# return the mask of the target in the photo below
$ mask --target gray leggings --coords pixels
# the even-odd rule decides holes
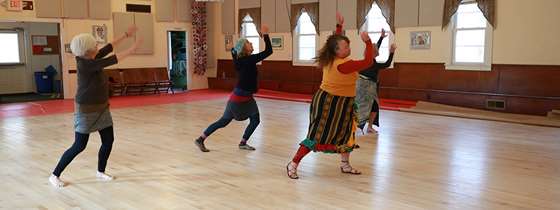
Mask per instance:
[[[222,116],[219,120],[210,125],[204,132],[204,133],[207,137],[217,130],[226,126],[234,119],[231,117],[228,118],[224,116]],[[257,113],[249,117],[250,121],[249,125],[247,127],[244,132],[243,139],[248,140],[260,123],[260,115],[261,114]]]

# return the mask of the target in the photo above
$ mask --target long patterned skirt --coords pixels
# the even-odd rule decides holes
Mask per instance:
[[[354,97],[348,97],[332,95],[325,91],[320,90],[314,94],[310,109],[310,123],[308,133],[306,139],[299,144],[316,152],[333,153],[343,153],[350,152],[356,147],[355,140],[356,123],[354,103]]]

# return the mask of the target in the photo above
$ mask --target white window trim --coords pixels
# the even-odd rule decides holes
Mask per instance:
[[[457,28],[456,29],[457,21],[457,15],[454,15],[450,24],[452,30],[450,30],[451,36],[451,49],[450,56],[445,65],[446,70],[458,70],[481,71],[491,71],[492,69],[493,40],[493,27],[486,21],[485,36],[485,55],[483,63],[463,63],[454,61],[455,53],[455,43]],[[470,1],[466,1],[462,4],[477,4],[474,2]],[[471,29],[465,29],[468,30],[479,30],[483,28],[473,28]]]
[[[295,66],[317,66],[316,61],[314,60],[299,60],[299,39],[300,35],[299,30],[299,24],[296,28],[295,32],[292,37],[293,39],[292,46],[293,50],[292,65]],[[319,34],[317,33],[313,35],[315,35],[315,51],[317,52],[319,43]],[[309,35],[311,34],[307,34],[305,35]],[[316,52],[316,55],[317,57],[317,53]]]

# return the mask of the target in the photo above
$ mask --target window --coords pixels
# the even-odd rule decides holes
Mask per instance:
[[[0,65],[4,65],[17,64],[23,63],[21,58],[22,53],[20,50],[21,41],[19,33],[14,31],[0,31]]]
[[[452,57],[451,62],[453,66],[472,67],[472,70],[490,70],[491,60],[492,31],[490,26],[475,2],[464,2],[459,7],[453,22],[453,30]]]
[[[294,37],[295,47],[295,63],[308,64],[314,63],[314,58],[316,57],[317,35],[316,28],[307,12],[303,12],[299,18],[296,28],[295,39]]]
[[[252,54],[258,54],[260,50],[259,45],[260,47],[260,36],[254,23],[252,18],[248,15],[246,15],[243,20],[242,27],[241,37],[248,39],[247,40],[252,43],[254,49]]]
[[[392,37],[391,29],[385,18],[382,13],[380,7],[374,2],[370,10],[367,15],[366,23],[362,27],[362,31],[367,31],[370,37],[375,45],[380,37],[382,28],[386,31],[387,37],[385,37],[379,49],[379,55],[375,60],[379,62],[386,62],[389,56],[389,47],[391,43]]]

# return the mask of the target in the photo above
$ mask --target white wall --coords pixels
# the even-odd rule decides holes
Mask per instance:
[[[558,50],[560,46],[560,40],[558,36],[560,32],[560,14],[556,10],[560,8],[560,0],[542,0],[531,2],[520,0],[497,0],[497,26],[493,32],[493,64],[552,65],[560,65],[560,54]],[[442,30],[440,25],[432,27],[409,27],[396,29],[395,42],[398,47],[394,62],[429,63],[444,63],[448,60],[451,53],[451,32],[447,30]],[[431,49],[423,50],[411,50],[409,46],[410,31],[431,31],[432,41]],[[292,60],[292,42],[290,33],[272,34],[284,36],[285,46],[283,50],[276,50],[269,60]],[[352,58],[362,58],[363,46],[356,30],[350,30],[345,33],[351,39]],[[218,34],[218,43],[217,50],[219,59],[231,59],[230,53],[224,50],[224,34]],[[319,46],[323,44],[330,32],[321,32]]]
[[[181,22],[154,22],[154,54],[150,55],[134,55],[114,66],[109,68],[124,68],[147,67],[168,67],[167,58],[168,60],[167,47],[167,30],[183,30],[187,31],[190,40],[192,36],[191,31],[192,27],[191,23]],[[92,25],[107,25],[109,41],[114,37],[112,20],[67,19],[45,18],[35,18],[35,11],[11,12],[6,11],[5,8],[0,8],[0,22],[8,20],[15,21],[57,22],[61,24],[62,49],[64,49],[64,43],[69,43],[72,37],[80,33],[90,33],[92,29]],[[62,57],[63,64],[64,94],[65,98],[73,98],[76,91],[76,74],[69,74],[67,71],[75,69],[75,60],[71,54],[64,53]],[[206,76],[192,75],[193,64],[189,64],[188,89],[203,89],[208,87]],[[133,3],[152,4],[152,11],[154,11],[154,1],[111,0],[112,12],[126,12],[125,3]],[[192,44],[192,39],[187,42]],[[192,54],[188,57],[192,58]]]

